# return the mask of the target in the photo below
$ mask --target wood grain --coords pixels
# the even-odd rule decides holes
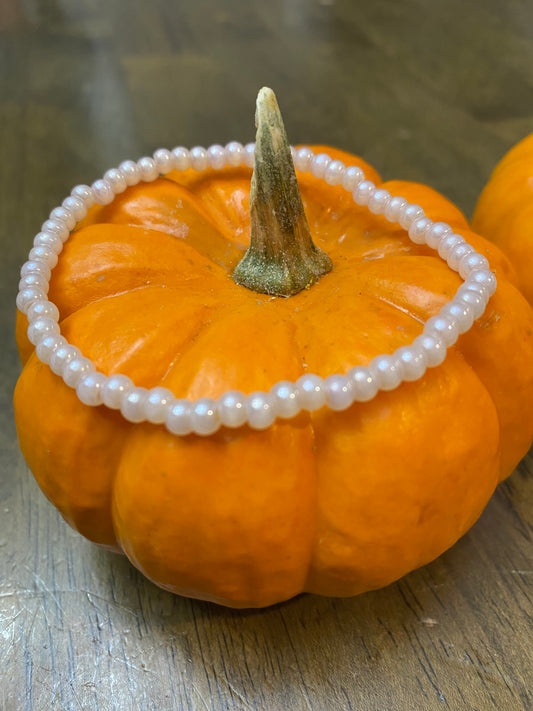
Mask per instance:
[[[432,564],[385,589],[344,601],[305,596],[264,611],[237,612],[169,595],[147,582],[123,558],[98,550],[70,530],[38,490],[19,453],[12,417],[11,394],[19,369],[14,343],[14,303],[19,269],[42,220],[76,182],[90,182],[120,160],[149,153],[159,146],[208,144],[253,138],[253,105],[258,87],[267,83],[276,90],[292,142],[324,142],[360,153],[388,178],[398,177],[431,183],[469,212],[492,167],[509,146],[531,131],[533,114],[533,5],[525,0],[432,0],[353,2],[346,0],[197,1],[83,0],[76,2],[3,0],[0,4],[0,232],[3,249],[0,286],[2,355],[0,426],[0,707],[3,711],[228,709],[343,711],[523,710],[533,708],[533,553],[533,461],[530,455],[498,490],[478,523],[456,546]]]

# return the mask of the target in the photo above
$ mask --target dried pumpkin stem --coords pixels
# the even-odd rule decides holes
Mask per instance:
[[[271,89],[261,88],[257,98],[255,159],[250,192],[251,237],[249,249],[235,269],[233,275],[235,282],[257,292],[289,297],[308,287],[332,269],[332,260],[313,243],[301,199],[289,144],[275,95]]]

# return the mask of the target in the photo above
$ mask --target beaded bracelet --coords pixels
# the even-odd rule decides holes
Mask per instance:
[[[37,357],[76,391],[81,402],[89,406],[103,405],[119,410],[128,421],[165,424],[170,433],[210,435],[222,426],[239,427],[246,424],[258,430],[268,428],[276,418],[290,419],[303,410],[312,411],[325,406],[333,410],[344,410],[354,403],[371,400],[381,390],[392,390],[402,382],[419,380],[428,368],[442,364],[447,350],[481,316],[496,287],[496,280],[486,259],[445,223],[432,221],[419,206],[374,185],[357,166],[348,167],[324,153],[316,154],[308,148],[291,149],[296,170],[307,172],[331,185],[339,185],[352,194],[355,203],[406,229],[412,242],[431,246],[464,281],[451,301],[425,323],[422,334],[410,345],[398,348],[394,353],[376,356],[367,366],[356,366],[345,374],[334,374],[324,378],[311,374],[302,375],[296,382],[280,381],[267,392],[256,392],[247,395],[239,391],[228,391],[218,399],[203,398],[193,401],[176,397],[164,386],[148,389],[136,386],[128,376],[118,374],[107,376],[60,334],[58,309],[47,297],[50,276],[65,242],[93,204],[110,204],[118,193],[142,181],[149,182],[171,171],[218,169],[254,164],[254,142],[244,146],[233,141],[226,146],[161,149],[137,162],[127,161],[108,171],[91,185],[77,185],[59,207],[53,209],[36,236],[27,262],[22,267],[16,306],[28,317],[28,339],[36,348]]]

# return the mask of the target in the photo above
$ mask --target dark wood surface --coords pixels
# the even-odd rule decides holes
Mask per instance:
[[[452,197],[468,214],[495,161],[533,127],[533,4],[527,0],[424,0],[353,2],[346,0],[193,0],[0,0],[0,201],[2,342],[0,456],[0,708],[4,711],[202,709],[410,711],[442,709],[533,709],[532,590],[533,462],[529,457],[498,490],[477,525],[452,549],[432,564],[385,589],[345,601],[304,596],[264,611],[238,612],[173,596],[148,583],[122,558],[97,550],[68,528],[37,488],[18,451],[10,398],[20,367],[14,344],[14,303],[19,268],[43,219],[76,182],[90,182],[121,160],[151,153],[155,148],[252,139],[254,94],[261,85],[271,85],[277,92],[292,142],[326,142],[361,154],[385,176],[425,181]]]

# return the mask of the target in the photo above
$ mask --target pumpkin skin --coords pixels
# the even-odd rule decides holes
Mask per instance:
[[[398,181],[382,183],[374,170],[355,156],[322,145],[313,149],[363,169],[370,180],[421,205],[432,219],[446,221],[488,259],[499,283],[483,317],[450,349],[443,365],[427,371],[423,378],[338,413],[325,409],[278,421],[265,431],[223,428],[209,437],[172,435],[162,426],[129,423],[113,410],[84,406],[69,387],[37,358],[25,335],[26,317],[19,313],[17,337],[24,367],[15,391],[15,411],[20,447],[42,490],[74,528],[96,544],[124,552],[148,578],[172,592],[236,607],[265,607],[305,591],[334,596],[348,596],[384,586],[442,554],[476,521],[499,481],[510,474],[533,440],[533,418],[526,416],[533,402],[533,311],[516,286],[515,268],[498,248],[470,231],[461,211],[429,187]],[[248,201],[251,170],[229,170],[177,173],[127,190],[108,206],[94,208],[68,241],[52,276],[49,297],[60,309],[62,333],[106,374],[124,373],[143,387],[166,386],[178,397],[217,397],[227,390],[267,390],[280,379],[294,380],[307,371],[323,376],[343,371],[411,342],[460,285],[461,279],[429,248],[411,243],[404,231],[354,204],[348,192],[300,173],[300,190],[314,241],[333,258],[334,269],[309,289],[287,299],[258,294],[234,283],[230,276],[249,239]]]
[[[533,304],[533,281],[531,277],[531,265],[533,261],[533,133],[516,145],[506,154],[495,168],[491,177],[480,196],[473,217],[473,228],[478,231],[499,246],[509,255],[516,267],[520,288],[531,304]]]

